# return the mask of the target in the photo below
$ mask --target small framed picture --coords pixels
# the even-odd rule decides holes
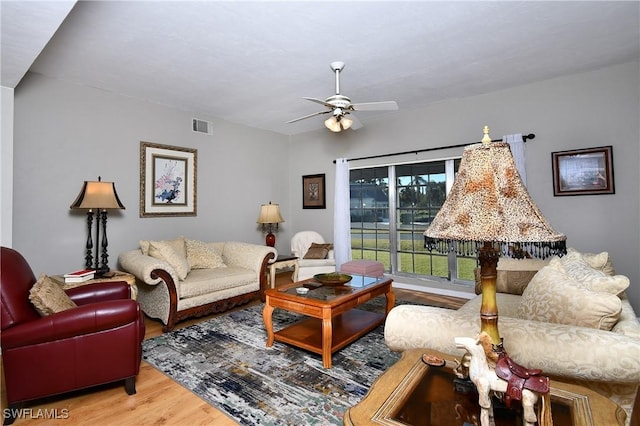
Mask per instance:
[[[552,162],[554,189],[554,196],[611,194],[615,193],[614,184],[614,174],[612,152],[612,145],[593,148],[552,152]]]
[[[303,197],[303,209],[326,209],[325,174],[317,174],[315,175],[306,175],[302,177]]]
[[[197,216],[197,150],[180,147],[141,142],[140,147],[140,217],[185,216]]]

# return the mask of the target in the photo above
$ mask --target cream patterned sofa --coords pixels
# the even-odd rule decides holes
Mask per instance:
[[[625,276],[615,274],[607,253],[583,254],[570,248],[566,256],[547,261],[500,259],[498,264],[497,299],[499,314],[499,329],[506,351],[517,362],[530,368],[541,368],[545,374],[557,379],[585,386],[610,398],[625,410],[629,425],[640,382],[640,323],[624,292],[630,282]],[[428,348],[460,356],[464,353],[454,345],[455,336],[476,336],[480,329],[479,314],[482,296],[476,296],[458,310],[412,305],[400,305],[391,310],[385,322],[385,342],[391,350],[400,351],[415,348]]]
[[[176,323],[189,317],[195,317],[224,311],[257,298],[264,299],[264,290],[268,288],[265,271],[268,261],[276,257],[276,250],[271,247],[239,242],[223,242],[207,243],[180,237],[173,240],[155,241],[140,241],[140,248],[120,254],[118,260],[121,269],[135,275],[138,288],[138,301],[147,316],[160,319],[165,325],[163,331],[171,331]]]

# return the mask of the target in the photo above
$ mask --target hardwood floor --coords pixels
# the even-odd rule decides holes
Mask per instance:
[[[218,410],[147,363],[143,361],[136,382],[137,395],[126,395],[123,384],[112,384],[41,400],[25,405],[22,418],[18,418],[14,424],[18,426],[39,425],[63,425],[67,426],[86,425],[116,425],[120,426],[135,425],[199,425],[234,426],[238,424]],[[395,289],[396,299],[410,302],[435,303],[452,308],[459,308],[466,300],[453,297],[435,295],[409,290]],[[162,334],[162,322],[146,318],[145,340]],[[222,314],[214,314],[206,317],[184,321],[178,324],[178,329]],[[277,274],[276,285],[290,281],[290,273]],[[1,406],[3,410],[7,407],[3,378],[1,394]]]

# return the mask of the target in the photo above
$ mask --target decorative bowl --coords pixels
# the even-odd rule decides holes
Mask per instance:
[[[317,274],[313,276],[315,280],[325,285],[342,285],[352,280],[352,276],[346,274],[336,273],[326,273],[322,274]]]

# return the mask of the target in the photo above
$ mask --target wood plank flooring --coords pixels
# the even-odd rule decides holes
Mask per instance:
[[[126,394],[123,384],[112,384],[41,400],[27,405],[23,413],[25,417],[16,419],[15,426],[44,425],[58,425],[73,426],[82,425],[113,426],[172,425],[201,425],[234,426],[238,424],[218,410],[147,363],[143,361],[136,382],[137,394],[130,396]],[[420,303],[437,303],[455,309],[465,303],[465,299],[400,289],[395,289],[396,299]],[[145,340],[162,334],[162,323],[147,318]],[[182,322],[175,328],[181,328],[216,316],[221,314],[214,314],[209,316]],[[290,273],[277,274],[276,285],[290,282]],[[1,393],[1,408],[5,410],[7,406],[3,377]]]

